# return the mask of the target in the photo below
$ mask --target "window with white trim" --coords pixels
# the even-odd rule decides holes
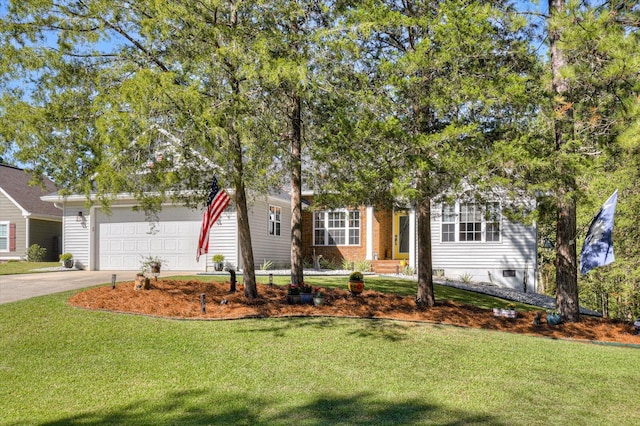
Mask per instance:
[[[0,222],[0,252],[5,252],[9,251],[9,222]]]
[[[318,211],[314,212],[314,218],[313,222],[314,226],[313,234],[314,238],[313,244],[320,246],[355,245],[360,245],[360,211],[356,210],[337,210],[333,211]]]
[[[442,220],[442,242],[456,242],[455,234],[456,236],[456,220],[455,205],[449,204],[443,205]]]
[[[500,204],[496,202],[492,202],[483,206],[471,203],[443,204],[442,208],[441,237],[441,242],[497,242],[501,241],[501,215]]]
[[[501,229],[500,222],[501,224],[501,215],[500,206],[498,202],[494,202],[487,205],[487,210],[485,220],[485,229],[486,241],[491,242],[495,242],[500,241]]]
[[[269,205],[269,209],[269,224],[268,222],[269,235],[276,236],[281,236],[281,207]]]
[[[459,219],[459,241],[482,241],[482,215],[478,206],[474,204],[462,204],[458,207],[460,208]]]

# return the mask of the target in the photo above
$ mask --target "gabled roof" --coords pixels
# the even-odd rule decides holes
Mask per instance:
[[[52,193],[58,190],[53,182],[45,177],[43,178],[44,190],[40,185],[34,186],[30,186],[31,175],[26,171],[22,169],[4,164],[0,164],[0,191],[8,197],[20,208],[26,213],[38,216],[49,216],[62,217],[62,212],[51,203],[43,201],[39,197]]]

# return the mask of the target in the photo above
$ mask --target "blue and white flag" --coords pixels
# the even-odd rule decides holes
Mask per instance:
[[[617,200],[617,189],[606,202],[594,218],[590,226],[583,246],[580,260],[581,264],[581,274],[584,275],[592,269],[600,266],[604,266],[614,262],[613,241],[614,216]]]

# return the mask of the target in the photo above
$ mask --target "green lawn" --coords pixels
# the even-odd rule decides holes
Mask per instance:
[[[272,424],[318,425],[329,424],[481,424],[492,425],[603,424],[640,424],[637,396],[640,392],[640,353],[637,349],[568,342],[451,326],[362,319],[309,318],[221,321],[180,321],[82,310],[66,305],[70,292],[0,305],[0,425],[45,424],[140,424],[149,425]],[[400,287],[416,284],[382,279],[379,286]]]
[[[61,266],[61,262],[38,262],[16,261],[11,261],[4,263],[0,263],[0,275],[21,274],[38,272],[37,269],[47,268],[52,267]]]

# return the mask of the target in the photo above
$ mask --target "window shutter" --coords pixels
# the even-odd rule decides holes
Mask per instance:
[[[9,226],[9,251],[11,252],[16,251],[16,224],[14,223],[10,223]]]

